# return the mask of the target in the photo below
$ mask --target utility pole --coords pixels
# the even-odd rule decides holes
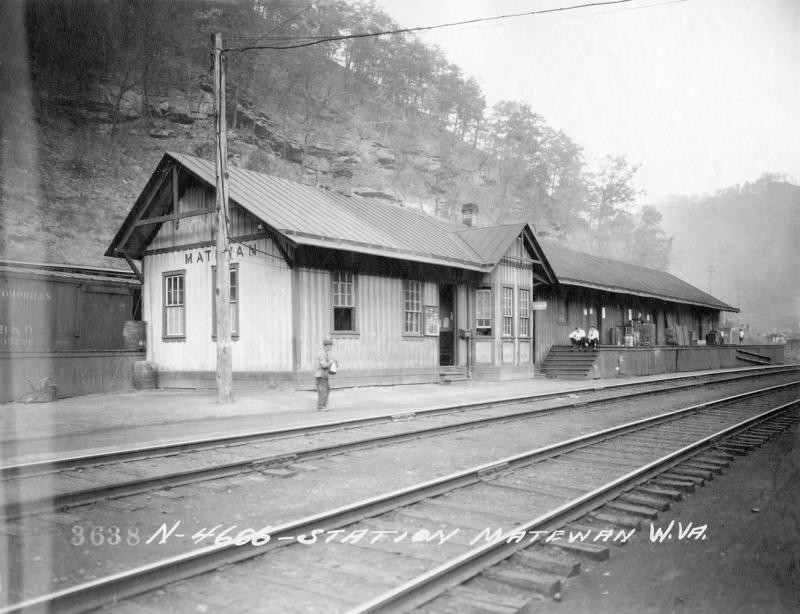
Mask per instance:
[[[708,278],[708,291],[710,295],[712,291],[712,283],[714,279],[716,271],[715,267],[713,265],[709,265],[708,270],[707,268]]]
[[[232,356],[230,310],[229,306],[230,296],[230,252],[228,242],[227,141],[226,132],[225,77],[221,34],[213,34],[215,118],[215,158],[217,223],[216,228],[216,279],[215,296],[217,357],[216,376],[219,403],[228,403],[232,401]]]
[[[737,314],[737,326],[740,322],[741,306],[741,292],[740,281],[738,277],[736,282],[737,302],[737,308],[740,310]]]

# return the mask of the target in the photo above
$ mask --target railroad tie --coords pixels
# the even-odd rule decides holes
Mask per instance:
[[[658,479],[658,481],[665,480],[676,480],[692,482],[696,486],[704,486],[706,479],[694,475],[690,475],[683,472],[679,473],[672,470],[661,475]]]
[[[725,466],[714,463],[707,462],[697,459],[692,459],[686,462],[681,466],[685,467],[708,471],[715,473],[721,473],[724,467]]]
[[[504,568],[497,568],[493,567],[482,572],[482,576],[491,580],[512,586],[518,588],[534,592],[548,596],[552,596],[561,591],[561,579],[557,576],[551,574],[539,572],[532,569],[524,571],[520,571]]]
[[[623,501],[616,500],[606,503],[605,507],[618,511],[649,519],[655,519],[658,515],[658,510],[648,506],[631,504]]]
[[[562,541],[558,542],[552,542],[553,546],[571,553],[577,554],[596,561],[600,561],[607,560],[610,555],[610,551],[609,547],[591,543],[576,542],[570,543]]]
[[[689,478],[694,477],[709,481],[713,480],[713,474],[710,470],[691,467],[684,463],[675,467],[671,468],[669,473],[689,477]]]
[[[516,614],[528,605],[529,602],[507,596],[500,596],[490,592],[463,586],[457,586],[445,593],[448,602],[457,607],[454,611],[466,611],[477,614]]]
[[[716,448],[726,452],[741,456],[747,455],[753,448],[753,446],[737,443],[733,441],[731,441],[717,444]]]
[[[645,493],[638,493],[633,491],[622,494],[619,498],[619,500],[632,504],[641,505],[655,509],[659,511],[667,511],[670,507],[669,501],[670,500]]]
[[[513,563],[518,563],[542,572],[565,577],[573,577],[579,574],[581,569],[581,563],[573,558],[565,554],[556,556],[548,554],[538,547],[532,547],[521,550],[515,554],[508,560]]]
[[[742,443],[747,445],[751,445],[755,447],[760,447],[763,445],[767,438],[763,438],[743,435],[739,435],[733,439],[738,443]]]
[[[637,486],[632,492],[643,493],[664,498],[668,498],[674,501],[680,501],[683,497],[681,490],[676,488],[665,487],[654,485],[648,485]]]
[[[726,455],[722,456],[717,454],[703,453],[694,458],[695,460],[699,460],[703,462],[716,464],[720,466],[725,467],[729,466],[732,461],[734,457],[731,455]]]
[[[754,428],[749,430],[748,433],[757,436],[762,436],[769,437],[773,436],[778,433],[784,428],[780,427],[764,427],[762,428]]]
[[[607,511],[597,511],[590,514],[590,518],[599,522],[610,523],[622,527],[640,529],[642,524],[640,518],[624,514],[617,514]]]
[[[651,484],[661,487],[673,488],[684,492],[691,493],[695,491],[695,482],[683,479],[679,475],[672,479],[662,476],[658,477],[651,481]]]

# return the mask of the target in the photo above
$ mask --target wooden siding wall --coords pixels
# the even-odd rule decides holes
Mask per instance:
[[[179,213],[198,212],[196,216],[180,219],[177,228],[173,222],[164,222],[149,246],[148,252],[165,249],[171,249],[179,245],[192,245],[213,241],[217,218],[213,212],[213,192],[206,187],[195,183],[189,183],[180,196],[178,209]],[[259,234],[258,219],[234,203],[230,209],[230,237],[248,237]]]
[[[386,370],[437,369],[439,361],[439,337],[404,335],[403,286],[402,279],[381,277],[355,273],[355,317],[357,334],[333,332],[333,318],[331,272],[325,270],[299,269],[296,274],[298,307],[296,336],[299,352],[299,371],[309,371],[315,368],[316,356],[324,338],[331,337],[334,341],[333,353],[339,363],[343,374],[350,370]],[[425,280],[423,292],[423,305],[438,305],[438,283]]]
[[[212,342],[212,270],[216,257],[212,242],[213,214],[209,214],[181,220],[176,230],[173,223],[164,223],[144,261],[145,286],[144,317],[148,322],[148,359],[156,363],[160,370],[185,371],[214,371],[216,367],[216,345]],[[239,277],[239,338],[233,342],[233,370],[238,371],[292,371],[292,320],[291,271],[274,243],[264,236],[237,242],[235,238],[257,234],[256,220],[238,207],[231,207],[232,263],[238,263]],[[163,274],[167,271],[185,271],[186,340],[163,340]]]
[[[667,346],[651,348],[631,348],[627,347],[603,349],[597,355],[595,376],[601,378],[626,377],[664,373],[698,371],[716,369],[750,367],[754,365],[737,358],[737,346]],[[768,358],[774,364],[783,364],[784,360],[783,346],[774,345],[754,345],[741,348]]]

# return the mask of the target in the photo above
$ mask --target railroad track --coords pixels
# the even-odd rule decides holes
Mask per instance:
[[[2,613],[50,608],[54,611],[82,611],[194,576],[165,591],[136,598],[135,602],[160,610],[192,609],[198,601],[235,611],[348,611],[353,612],[404,611],[440,597],[425,608],[431,612],[463,612],[464,602],[484,599],[516,612],[534,592],[555,596],[560,590],[559,576],[575,572],[575,565],[567,555],[555,555],[545,547],[603,557],[604,545],[559,539],[543,544],[529,538],[535,531],[546,536],[558,530],[630,532],[642,518],[652,518],[684,489],[694,488],[730,462],[733,455],[745,452],[797,419],[798,387],[797,382],[692,406],[577,437],[278,526],[217,531],[214,545],[7,607]],[[494,593],[487,587],[493,583],[506,586],[505,594]]]
[[[749,370],[743,374],[674,378],[660,384],[612,385],[612,395],[604,394],[596,399],[565,400],[561,403],[544,408],[536,405],[557,395],[524,396],[493,403],[484,402],[437,408],[415,413],[402,413],[268,430],[154,446],[140,446],[129,449],[8,465],[0,467],[0,479],[4,492],[0,515],[5,520],[178,486],[239,475],[246,472],[274,472],[277,476],[289,465],[376,446],[516,420],[524,420],[576,408],[594,407],[617,401],[687,390],[711,384],[729,384],[767,375],[791,374],[797,371],[796,366]],[[325,435],[325,441],[316,442],[310,439],[316,435]]]

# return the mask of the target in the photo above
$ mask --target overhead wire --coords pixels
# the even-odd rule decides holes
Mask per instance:
[[[266,40],[291,42],[291,44],[249,45],[241,47],[223,47],[223,52],[233,51],[242,52],[253,50],[268,49],[278,50],[283,49],[296,49],[329,42],[394,35],[485,23],[501,20],[535,15],[552,14],[581,9],[627,4],[635,0],[607,0],[600,2],[596,2],[573,5],[486,17],[465,20],[440,24],[362,33],[321,36],[268,37],[270,36],[252,37],[228,37],[226,41]],[[681,3],[688,0],[668,0],[664,2],[638,7],[630,7],[626,10],[649,8],[665,5]]]

